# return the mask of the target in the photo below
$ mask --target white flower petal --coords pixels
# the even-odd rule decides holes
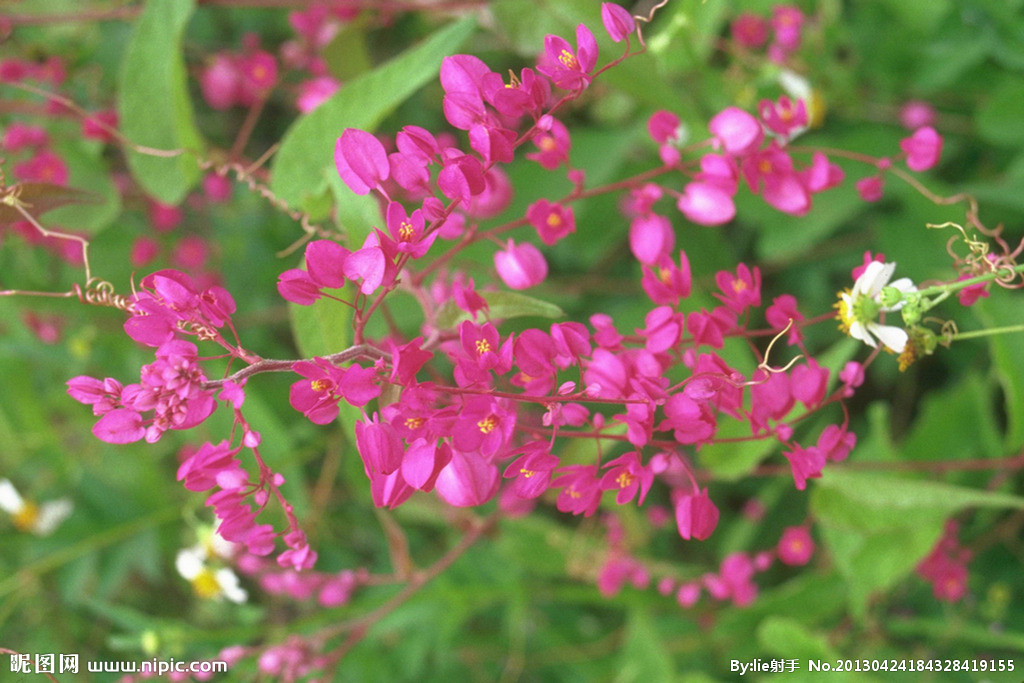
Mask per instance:
[[[13,515],[21,511],[24,506],[23,500],[11,482],[7,479],[0,479],[0,508],[6,512]]]
[[[34,532],[40,535],[48,535],[54,531],[72,512],[73,506],[70,500],[65,498],[45,503],[40,508],[38,517],[35,522],[33,529]]]
[[[876,343],[869,333],[867,328],[861,321],[855,321],[850,326],[849,333],[852,338],[862,341],[873,348],[876,348]]]
[[[247,592],[240,587],[237,575],[230,568],[221,568],[215,574],[216,579],[221,588],[222,592],[227,599],[238,604],[245,602],[247,599]]]
[[[877,336],[882,343],[896,353],[902,353],[908,340],[908,335],[906,331],[900,328],[888,325],[883,325],[876,323],[869,323],[868,327],[870,331]]]
[[[891,263],[879,264],[878,268],[873,269],[874,273],[872,278],[866,281],[867,288],[865,292],[870,298],[875,298],[888,283],[892,276],[896,267],[896,262]],[[868,274],[867,268],[863,276]],[[873,262],[870,266],[878,262]]]
[[[193,548],[180,550],[176,558],[175,565],[177,570],[182,577],[190,581],[197,577],[203,569],[203,557]]]

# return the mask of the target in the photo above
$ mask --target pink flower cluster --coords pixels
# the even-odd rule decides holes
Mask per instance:
[[[772,8],[771,18],[767,19],[751,13],[742,13],[734,19],[731,25],[731,36],[734,42],[743,49],[760,49],[767,43],[771,34],[772,41],[766,50],[769,57],[773,62],[784,64],[792,53],[799,49],[802,41],[802,32],[806,18],[798,7],[791,5],[777,5]]]
[[[276,59],[271,53],[255,48],[239,54],[222,52],[213,56],[200,75],[200,84],[202,95],[211,108],[223,110],[236,106],[251,107],[265,99],[278,81],[278,64]]]
[[[169,340],[157,347],[155,362],[142,367],[140,383],[123,386],[116,379],[108,378],[102,381],[88,376],[79,376],[68,380],[68,394],[81,403],[93,406],[94,414],[102,417],[93,427],[94,435],[105,442],[119,444],[130,443],[144,438],[151,443],[158,441],[166,430],[173,429],[184,430],[196,426],[208,417],[215,408],[213,392],[202,388],[206,378],[198,364],[197,348],[189,342],[178,340]]]
[[[934,597],[938,600],[952,603],[960,601],[968,592],[968,565],[972,558],[971,551],[961,546],[958,539],[959,524],[953,519],[947,521],[940,539],[930,553],[918,565],[915,572],[932,585]]]

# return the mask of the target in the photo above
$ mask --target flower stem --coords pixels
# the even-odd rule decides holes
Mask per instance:
[[[1002,334],[1024,332],[1024,324],[1015,325],[970,331],[966,332],[959,332],[948,337],[949,342]]]
[[[918,291],[916,294],[922,297],[927,297],[944,293],[947,294],[956,292],[971,286],[996,280],[1008,271],[1000,269],[971,278],[965,280],[929,287]],[[1024,264],[1012,268],[1012,273],[1017,274],[1024,273]]]

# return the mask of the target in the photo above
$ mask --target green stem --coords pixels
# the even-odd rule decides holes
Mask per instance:
[[[994,335],[1011,333],[1024,332],[1024,324],[1023,324],[963,332],[949,336],[949,341],[957,341]]]
[[[987,282],[993,281],[1008,271],[1004,269],[1000,269],[995,271],[964,280],[926,288],[915,293],[921,297],[926,297],[936,295],[942,293],[953,293],[971,286]],[[1012,272],[1016,274],[1024,273],[1024,264],[1013,267]]]

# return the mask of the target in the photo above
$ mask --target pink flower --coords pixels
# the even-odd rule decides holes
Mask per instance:
[[[648,132],[653,141],[661,145],[673,140],[677,140],[681,137],[680,128],[680,120],[678,116],[671,112],[663,110],[659,110],[652,115],[648,121]]]
[[[632,221],[630,227],[629,240],[632,253],[642,264],[654,264],[670,257],[675,245],[675,233],[669,220],[663,216],[652,213],[635,217]]]
[[[870,176],[856,181],[855,187],[862,200],[869,202],[874,202],[881,199],[883,191],[883,178],[879,176]]]
[[[806,364],[801,364],[793,368],[791,372],[793,397],[809,408],[817,407],[824,398],[827,388],[830,372],[828,368],[822,367],[813,359],[809,359]]]
[[[760,122],[753,116],[744,110],[734,107],[727,107],[710,120],[709,127],[711,132],[726,151],[731,154],[742,155],[749,153],[759,146],[763,139],[763,132]]]
[[[129,257],[130,264],[135,268],[140,268],[152,262],[160,252],[160,244],[155,240],[148,237],[140,237],[135,240],[132,245]]]
[[[63,186],[67,184],[69,177],[68,167],[60,156],[49,150],[41,150],[30,159],[14,165],[14,175],[20,180],[27,182],[34,182],[45,183]]]
[[[600,480],[599,485],[602,490],[617,490],[616,503],[623,506],[639,496],[637,504],[641,506],[654,480],[654,473],[642,464],[636,451],[631,451],[603,465],[608,470]]]
[[[601,4],[601,12],[602,22],[608,34],[614,42],[618,43],[627,38],[635,29],[635,20],[627,10],[615,3],[606,2]]]
[[[575,221],[572,207],[565,207],[560,204],[553,204],[545,199],[541,199],[527,207],[526,218],[536,229],[541,239],[545,244],[554,245],[561,239],[575,231]]]
[[[338,80],[330,76],[321,76],[302,82],[299,87],[299,94],[296,101],[296,106],[301,113],[309,113],[317,108],[331,97],[340,88],[341,84]]]
[[[989,297],[988,284],[983,282],[977,284],[968,286],[958,292],[957,295],[960,304],[966,307],[971,306],[981,298],[985,298]],[[957,278],[957,282],[969,279],[975,276],[971,274],[963,274]]]
[[[0,146],[10,152],[17,152],[24,148],[40,147],[48,144],[48,135],[42,127],[27,125],[16,121],[8,125],[0,142]]]
[[[763,46],[768,39],[768,29],[767,22],[761,17],[748,13],[742,13],[731,23],[731,35],[734,41],[743,47],[751,49]]]
[[[840,185],[845,178],[845,174],[839,166],[830,162],[822,152],[815,152],[812,156],[812,162],[810,166],[798,172],[798,177],[811,193],[817,193]]]
[[[355,423],[355,432],[357,449],[364,462],[367,471],[387,475],[397,471],[402,464],[405,450],[398,434],[390,424],[379,422],[377,412],[372,417]]]
[[[114,140],[114,136],[110,129],[116,129],[118,125],[118,113],[114,110],[107,110],[97,112],[85,118],[82,123],[82,134],[84,138],[94,139],[109,143]]]
[[[719,518],[719,511],[709,497],[706,487],[694,494],[688,494],[679,496],[675,503],[675,512],[678,531],[684,540],[695,538],[699,540],[705,540],[710,537],[717,525]]]
[[[571,145],[571,140],[568,130],[564,124],[550,116],[544,116],[541,121],[547,124],[546,128],[542,128],[533,136],[532,141],[539,151],[527,153],[525,157],[538,162],[545,170],[554,170],[564,162],[568,160],[568,155]]]
[[[716,275],[716,282],[722,293],[713,295],[724,303],[732,310],[739,314],[743,313],[747,308],[760,306],[761,300],[760,288],[761,284],[761,276],[760,271],[756,266],[751,270],[746,265],[741,263],[738,267],[735,275],[725,271],[719,271]]]
[[[154,200],[149,201],[149,218],[153,228],[159,232],[168,232],[179,226],[184,221],[184,212],[179,206],[167,205]]]
[[[344,271],[345,263],[350,254],[348,249],[331,240],[314,240],[309,243],[305,250],[305,260],[309,277],[318,288],[341,288],[345,282],[345,275]]]
[[[299,269],[290,269],[280,273],[277,288],[280,294],[285,300],[301,305],[310,305],[320,298],[321,293],[319,285],[311,279],[306,271]]]
[[[341,178],[352,191],[359,195],[369,194],[371,190],[379,188],[381,183],[389,177],[390,168],[386,152],[382,144],[371,134],[357,129],[347,128],[337,140],[335,148],[335,164]]]
[[[408,485],[416,489],[428,492],[432,490],[441,471],[451,461],[452,451],[448,445],[422,439],[417,439],[409,444],[402,461],[400,470],[402,477]]]
[[[553,487],[561,489],[556,501],[556,508],[562,512],[570,512],[575,515],[591,516],[596,512],[600,503],[602,492],[596,477],[597,467],[590,465],[570,465],[561,470],[562,474],[552,483]]]
[[[209,173],[204,178],[202,183],[204,192],[210,201],[216,203],[220,203],[228,201],[231,197],[233,189],[233,182],[225,176],[215,173]]]
[[[827,458],[815,447],[805,448],[797,446],[792,451],[783,453],[790,463],[796,488],[801,491],[806,488],[806,480],[810,478],[820,478]]]
[[[497,467],[478,455],[453,450],[451,460],[441,471],[437,477],[435,488],[439,497],[449,504],[456,507],[468,507],[480,505],[488,501],[497,493],[500,481],[500,475]]]
[[[795,103],[788,97],[782,94],[776,103],[766,99],[760,101],[758,108],[759,114],[764,125],[770,130],[783,138],[790,138],[808,125],[808,116],[804,100],[798,99]]]
[[[691,269],[685,251],[680,250],[680,260],[678,268],[669,258],[664,258],[653,268],[644,267],[641,285],[651,301],[657,304],[677,304],[682,299],[689,297],[692,285]]]
[[[238,59],[237,65],[240,75],[240,81],[239,100],[242,105],[251,106],[264,99],[276,83],[278,74],[277,62],[274,56],[264,50],[258,50]]]
[[[804,16],[800,9],[791,5],[776,5],[772,11],[771,25],[775,32],[775,43],[787,52],[791,52],[799,47],[801,40],[801,32]]]
[[[925,126],[931,126],[935,124],[936,113],[934,109],[929,103],[919,100],[912,100],[907,102],[901,107],[899,115],[900,123],[906,128],[913,131]]]
[[[384,284],[390,285],[394,275],[394,264],[386,255],[384,251],[377,243],[377,235],[371,232],[362,248],[349,254],[344,261],[343,272],[346,277],[354,281],[363,280],[359,290],[366,295],[372,294]]]
[[[538,62],[537,70],[550,78],[557,87],[567,90],[576,90],[585,88],[589,84],[590,78],[589,74],[593,69],[596,63],[598,52],[597,44],[591,31],[581,23],[576,30],[578,50],[574,53],[568,42],[558,36],[546,35],[544,43],[545,49]]]
[[[537,498],[547,490],[551,483],[552,473],[559,463],[559,458],[551,454],[549,445],[543,441],[534,441],[526,445],[523,449],[523,454],[511,462],[503,473],[503,478],[513,478],[512,490],[518,498],[529,499]]]
[[[900,143],[900,147],[906,155],[906,165],[912,170],[918,172],[926,171],[938,163],[941,153],[943,141],[941,136],[930,125],[918,129],[909,137],[903,139]]]
[[[798,343],[803,337],[800,324],[804,320],[804,316],[798,311],[795,297],[787,293],[773,299],[773,304],[766,309],[765,316],[767,323],[775,330],[780,331],[786,328],[792,322],[787,338],[787,343],[791,345]]]
[[[731,221],[734,217],[736,212],[732,197],[717,185],[701,182],[690,182],[685,187],[683,193],[677,201],[677,207],[689,220],[700,225],[720,225]]]
[[[780,211],[794,215],[802,215],[809,211],[811,204],[810,194],[794,170],[792,160],[787,152],[780,148],[776,141],[772,141],[765,149],[748,155],[742,160],[741,171],[752,192],[763,192],[765,202]]]
[[[414,210],[411,215],[407,214],[403,206],[397,202],[390,202],[387,207],[386,218],[387,227],[391,237],[390,241],[394,250],[400,253],[407,253],[413,259],[419,258],[426,254],[439,234],[436,230],[424,238],[425,221],[423,216],[423,212],[419,209]]]
[[[528,289],[540,283],[546,278],[548,271],[547,263],[542,253],[533,244],[525,243],[517,245],[510,239],[505,249],[495,253],[494,258],[495,267],[503,282],[510,288],[516,290]]]
[[[777,551],[780,561],[789,566],[802,566],[808,563],[813,555],[815,549],[815,545],[807,527],[803,526],[787,527],[783,532],[777,546]]]
[[[233,60],[228,55],[218,54],[200,76],[200,85],[203,96],[206,101],[213,109],[220,110],[228,109],[237,103],[239,96],[241,84],[241,75]]]

